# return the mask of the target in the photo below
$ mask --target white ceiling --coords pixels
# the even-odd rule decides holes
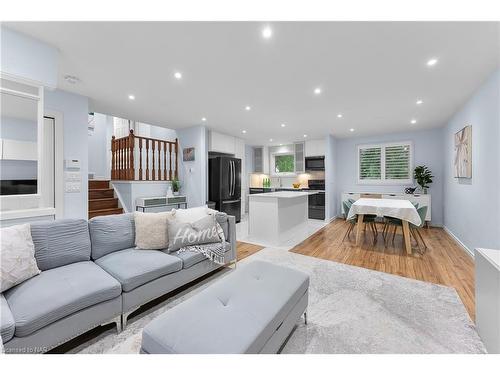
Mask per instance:
[[[91,110],[170,128],[179,128],[202,124],[201,117],[207,117],[205,126],[246,139],[248,143],[258,144],[269,143],[269,137],[278,143],[302,139],[304,133],[311,139],[322,137],[329,133],[339,137],[366,135],[442,126],[499,64],[499,23],[447,22],[272,22],[273,36],[269,41],[262,38],[261,31],[265,24],[258,22],[35,22],[22,23],[17,22],[4,25],[59,47],[61,54],[59,88],[89,96]],[[81,81],[73,86],[63,79],[66,74],[78,76]],[[434,67],[428,68],[425,62],[432,57],[440,59]],[[175,71],[182,71],[183,78],[177,81],[173,76]],[[312,93],[316,86],[322,87],[322,94],[317,96]],[[425,102],[420,106],[414,104],[418,98]],[[128,99],[128,94],[135,94],[135,102]],[[417,124],[410,125],[411,118],[417,119]],[[251,105],[251,111],[245,111],[245,105]]]

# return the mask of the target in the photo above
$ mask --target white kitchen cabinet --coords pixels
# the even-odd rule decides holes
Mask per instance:
[[[295,172],[298,173],[304,173],[305,171],[305,155],[304,151],[305,147],[305,143],[303,142],[298,142],[294,143],[295,165]]]
[[[307,140],[305,143],[305,157],[316,156],[324,156],[326,152],[326,140],[324,139],[319,139],[317,140]]]
[[[476,324],[478,332],[489,354],[500,354],[500,250],[488,249],[481,249],[477,248],[475,252],[475,287],[476,309]]]
[[[254,159],[253,161],[254,169],[252,172],[254,173],[269,174],[269,149],[264,146],[257,146],[252,148],[254,152],[253,155]]]
[[[221,133],[213,131],[209,131],[209,152],[216,152],[230,154],[235,154],[235,145],[236,141],[235,137]]]
[[[263,167],[264,165],[264,147],[253,147],[253,166],[254,168],[252,172],[257,173],[263,173],[264,169]]]
[[[347,193],[341,193],[341,203],[349,199],[357,200],[361,198],[362,195],[365,198],[369,198],[372,194],[373,198],[394,199],[403,199],[408,200],[414,204],[418,203],[419,207],[426,206],[428,207],[425,219],[425,221],[431,222],[431,194],[415,194],[393,193],[362,192],[351,192]],[[345,214],[342,204],[341,209],[343,214]]]

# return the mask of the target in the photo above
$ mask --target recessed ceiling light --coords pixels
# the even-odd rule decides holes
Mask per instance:
[[[438,60],[437,58],[432,58],[427,61],[427,66],[433,66],[437,64]]]
[[[242,130],[242,133],[245,134],[248,132],[246,130]]]
[[[201,121],[206,122],[207,120],[204,116],[201,120]]]
[[[416,104],[419,105],[423,104],[423,100],[420,100],[420,99],[416,101]]]
[[[81,80],[77,77],[72,75],[65,75],[64,78],[67,82],[71,84],[75,84],[79,82]]]
[[[337,118],[342,118],[343,116],[340,112],[337,116]]]
[[[273,31],[271,27],[269,26],[267,26],[262,29],[262,37],[266,39],[270,39],[272,37]]]
[[[354,132],[356,130],[354,128],[350,128],[349,130],[350,132]]]
[[[281,144],[280,142],[279,146],[283,146],[282,142]]]
[[[307,134],[304,134],[303,137],[306,138],[307,136]]]
[[[135,100],[135,96],[133,95],[128,95],[128,99],[131,100]]]
[[[270,137],[269,142],[273,142],[273,139],[271,138]]]
[[[245,109],[246,111],[250,111],[251,109],[251,107],[250,106],[246,106]]]
[[[314,89],[314,94],[317,95],[318,95],[322,93],[322,89],[319,87],[318,87]]]
[[[179,80],[182,78],[182,73],[178,72],[175,72],[174,75],[175,78]]]
[[[281,126],[282,128],[286,127],[286,124],[282,123]]]
[[[416,124],[417,122],[417,120],[416,119],[412,119],[410,122],[412,123],[410,124]]]

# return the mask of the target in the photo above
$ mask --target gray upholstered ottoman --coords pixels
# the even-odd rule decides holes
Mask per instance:
[[[242,266],[193,297],[167,311],[147,325],[143,331],[141,353],[276,353],[290,334],[307,307],[309,279],[308,275],[298,271],[262,261],[253,261]]]

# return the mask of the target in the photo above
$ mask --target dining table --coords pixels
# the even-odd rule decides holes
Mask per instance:
[[[356,245],[359,246],[361,239],[361,235],[364,228],[364,215],[376,215],[379,217],[389,217],[401,219],[402,224],[405,248],[407,254],[412,254],[409,225],[410,223],[420,227],[421,223],[421,219],[414,205],[409,200],[399,199],[361,198],[354,202],[349,211],[347,219],[349,220],[357,217]]]

